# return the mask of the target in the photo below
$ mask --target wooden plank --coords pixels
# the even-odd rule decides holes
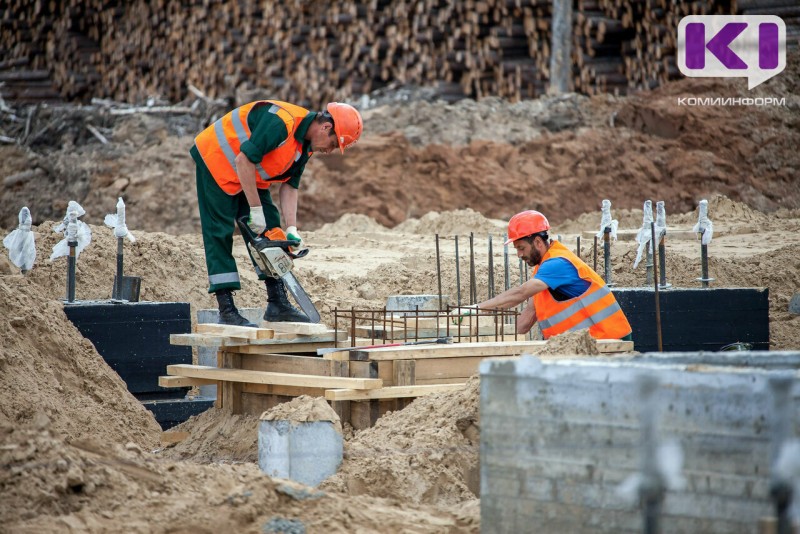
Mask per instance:
[[[356,327],[354,335],[384,341],[411,341],[419,339],[426,339],[450,336],[454,338],[473,336],[503,336],[503,334],[514,334],[515,325],[511,324],[499,325],[495,326],[494,317],[481,317],[480,319],[480,329],[477,322],[470,324],[466,321],[459,325],[447,324],[448,318],[442,318],[439,327],[423,328],[415,329],[411,327],[405,330],[402,326],[397,327],[378,325],[374,327]]]
[[[256,328],[241,326],[227,325],[212,323],[198,323],[195,328],[195,332],[199,334],[213,334],[231,337],[235,337],[253,340],[273,339],[274,335],[274,331],[266,328]]]
[[[370,360],[375,361],[405,359],[440,358],[506,356],[517,356],[529,351],[546,345],[547,341],[520,341],[516,342],[495,342],[463,343],[448,345],[439,344],[406,346],[385,348],[367,349],[350,351],[351,358],[358,360]],[[633,343],[619,340],[596,340],[598,349],[602,353],[608,352],[609,348],[616,352],[627,350],[633,350]]]
[[[185,431],[165,431],[161,433],[160,441],[162,445],[168,445],[178,443],[187,439],[190,435],[190,433]]]
[[[351,420],[350,401],[332,401],[331,406],[340,418],[342,424],[346,423],[351,424]],[[331,370],[331,376],[338,376],[349,377],[349,361],[342,361],[330,360]]]
[[[213,380],[194,378],[179,376],[158,376],[158,383],[160,387],[168,388],[177,387],[190,387],[206,385],[214,385],[218,383]]]
[[[339,388],[344,387],[352,389],[374,389],[382,386],[382,380],[375,378],[358,378],[303,375],[244,370],[233,367],[234,357],[242,357],[239,355],[225,352],[222,359],[231,357],[231,368],[218,368],[206,366],[183,364],[167,365],[167,374],[175,376],[187,376],[235,383],[268,384],[314,388]]]
[[[468,379],[464,377],[454,377],[450,378],[438,378],[424,379],[416,378],[416,385],[426,385],[449,384],[463,384]]]
[[[314,353],[319,348],[332,348],[334,345],[333,341],[321,342],[309,342],[293,343],[282,340],[276,343],[262,344],[244,344],[237,346],[228,348],[228,350],[244,354],[262,354],[285,353],[294,353],[303,352]]]
[[[227,411],[234,414],[242,414],[241,396],[242,390],[242,383],[233,381],[227,381],[219,384],[218,388],[222,388],[222,408]],[[221,368],[207,367],[217,373],[237,373],[241,363],[241,355],[227,352],[222,352],[222,364]],[[180,367],[177,365],[167,366],[167,373],[173,375],[178,375],[182,373],[170,371],[170,368]],[[182,374],[185,376],[193,376],[201,378],[211,378],[208,376],[203,376]],[[187,367],[195,367],[188,364]]]
[[[465,382],[460,383],[424,385],[402,386],[393,386],[371,390],[333,389],[329,389],[325,391],[325,399],[332,401],[349,400],[353,401],[362,400],[385,399],[414,398],[434,393],[449,392],[463,389]]]
[[[315,356],[308,356],[273,354],[250,354],[243,358],[240,369],[247,370],[298,374],[324,376],[332,376],[331,371],[332,362]]]
[[[392,363],[393,378],[392,383],[395,386],[412,386],[416,384],[416,360],[394,360]],[[396,400],[397,405],[395,409],[403,409],[412,401],[406,398]],[[379,366],[388,363],[386,362],[379,362]]]
[[[477,373],[480,363],[486,357],[466,357],[447,359],[440,359],[442,358],[411,360],[416,362],[415,373],[415,379],[434,379],[459,378],[463,381]]]
[[[260,340],[252,340],[243,344],[252,345],[267,345],[291,343],[302,343],[325,342],[332,346],[337,337],[332,329],[324,333],[309,335],[302,335],[290,333],[275,333],[273,338]],[[349,339],[344,331],[340,330],[338,333],[338,339],[342,341]]]
[[[315,388],[275,385],[269,384],[258,384],[246,383],[242,385],[242,392],[247,393],[266,395],[276,395],[291,398],[303,395],[324,397],[325,388]]]
[[[378,400],[363,400],[350,403],[350,419],[351,425],[354,429],[359,430],[373,426],[379,417],[380,407]],[[364,377],[370,379],[378,379],[378,366],[377,362],[363,362],[349,361],[349,371],[351,377]]]
[[[180,346],[188,346],[216,348],[226,346],[234,346],[248,343],[248,339],[240,337],[234,337],[211,334],[198,334],[170,334],[170,344]]]
[[[263,328],[270,329],[278,333],[291,333],[306,336],[310,335],[333,334],[334,331],[323,324],[317,323],[287,322],[276,322],[262,321],[261,325]]]

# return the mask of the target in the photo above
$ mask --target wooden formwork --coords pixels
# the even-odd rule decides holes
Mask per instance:
[[[216,407],[238,414],[244,413],[257,415],[279,404],[301,395],[326,397],[344,423],[350,423],[355,430],[370,427],[386,412],[402,409],[418,396],[461,388],[468,378],[476,374],[481,361],[486,358],[517,356],[548,343],[544,341],[514,341],[464,342],[456,344],[431,344],[370,348],[373,339],[348,338],[345,333],[326,329],[313,334],[292,334],[288,338],[268,329],[198,325],[198,332],[173,335],[170,340],[174,344],[218,347],[218,367],[191,365],[170,365],[158,383],[163,387],[171,387],[218,384]],[[598,350],[603,353],[626,352],[633,349],[633,343],[616,340],[597,340]],[[316,350],[336,348],[336,344],[345,345],[344,350],[317,355]]]

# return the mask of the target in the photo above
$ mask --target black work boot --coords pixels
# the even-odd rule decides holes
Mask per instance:
[[[257,326],[249,321],[239,314],[238,310],[234,305],[232,289],[224,289],[214,292],[218,302],[219,314],[219,324],[241,326],[257,328]]]
[[[301,311],[292,306],[288,299],[286,289],[282,280],[273,278],[267,278],[265,282],[268,294],[268,303],[263,317],[265,321],[274,322],[310,322],[310,319]]]

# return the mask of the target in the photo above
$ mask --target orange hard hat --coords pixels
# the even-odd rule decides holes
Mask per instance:
[[[508,238],[505,242],[506,245],[525,237],[549,230],[550,226],[548,221],[542,213],[532,210],[527,210],[513,216],[510,220],[508,226]]]
[[[333,118],[335,131],[340,149],[343,155],[344,149],[349,147],[356,143],[360,137],[363,129],[363,122],[360,113],[352,106],[347,104],[335,102],[327,103],[327,110]]]

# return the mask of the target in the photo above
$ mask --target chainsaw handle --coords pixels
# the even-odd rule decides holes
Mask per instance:
[[[262,248],[282,248],[291,259],[297,259],[305,257],[310,250],[306,248],[298,253],[291,251],[290,247],[296,247],[300,245],[300,241],[296,240],[271,240],[263,233],[257,234],[249,227],[248,222],[249,217],[246,215],[235,220],[245,240],[254,243],[258,240],[263,242]]]

